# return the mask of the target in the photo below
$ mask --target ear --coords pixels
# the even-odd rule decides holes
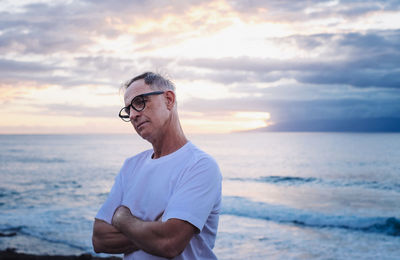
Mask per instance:
[[[173,106],[174,108],[175,103],[175,99],[176,97],[174,92],[172,91],[166,91],[165,94],[166,99],[165,99],[166,101],[166,105],[168,110],[172,110]]]

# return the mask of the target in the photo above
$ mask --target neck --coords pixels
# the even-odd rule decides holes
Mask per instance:
[[[172,121],[176,121],[168,127],[164,132],[163,130],[162,136],[156,140],[152,142],[154,154],[153,155],[153,160],[161,157],[172,153],[176,151],[186,144],[188,141],[184,134],[178,119]]]

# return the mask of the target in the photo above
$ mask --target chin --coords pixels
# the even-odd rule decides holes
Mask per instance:
[[[136,129],[135,129],[138,135],[142,137],[144,139],[148,141],[150,141],[151,137],[150,132],[145,130],[145,129],[140,130]]]

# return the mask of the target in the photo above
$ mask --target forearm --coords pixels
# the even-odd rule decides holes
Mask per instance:
[[[151,254],[163,257],[172,258],[180,254],[189,242],[194,233],[194,229],[192,225],[181,220],[175,219],[168,220],[167,222],[155,221],[151,222],[143,221],[133,216],[127,208],[121,206],[121,209],[117,210],[114,215],[112,224],[141,249]]]
[[[136,218],[132,218],[123,223],[120,223],[117,227],[120,231],[143,250],[151,254],[165,257],[173,254],[167,246],[168,238],[166,233],[158,231],[162,228],[162,223],[158,222],[148,222],[142,221]]]
[[[95,253],[109,253],[111,254],[130,253],[139,249],[135,246],[133,242],[113,226],[101,220],[96,219],[94,224],[92,241]]]

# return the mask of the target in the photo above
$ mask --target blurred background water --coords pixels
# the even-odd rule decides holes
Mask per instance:
[[[399,259],[400,252],[400,134],[320,133],[240,133],[223,135],[197,135],[189,136],[192,142],[216,158],[223,174],[223,209],[215,251],[220,259]],[[71,254],[92,253],[91,236],[93,218],[106,198],[114,179],[125,158],[152,147],[146,142],[133,135],[0,135],[0,234],[0,249],[12,247],[21,252],[41,254]]]

